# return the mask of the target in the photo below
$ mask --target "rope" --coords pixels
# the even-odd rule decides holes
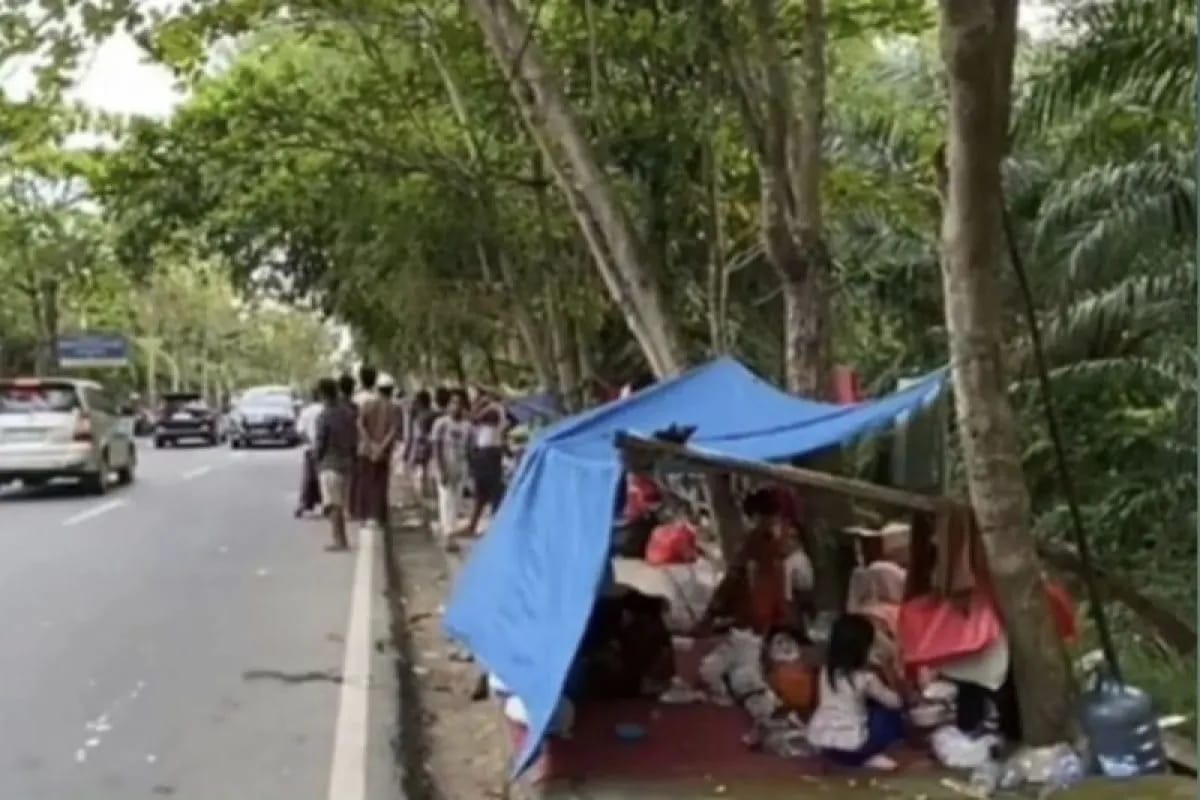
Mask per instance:
[[[1072,526],[1072,534],[1079,554],[1081,569],[1089,600],[1090,612],[1098,632],[1103,653],[1113,679],[1119,684],[1123,683],[1117,652],[1102,601],[1090,546],[1085,530],[1061,435],[1033,297],[1023,259],[1016,242],[1011,216],[1006,201],[1002,205],[1003,231],[1011,263],[1020,288],[1023,308],[1027,321],[1044,413],[1055,456],[1056,468],[1068,508]]]

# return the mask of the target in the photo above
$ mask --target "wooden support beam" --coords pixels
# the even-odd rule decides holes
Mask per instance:
[[[833,493],[889,507],[921,512],[936,513],[951,501],[942,497],[920,494],[851,478],[796,467],[739,459],[694,447],[620,433],[616,443],[630,469],[641,472],[651,472],[654,465],[664,463],[693,471],[743,474],[790,486]]]

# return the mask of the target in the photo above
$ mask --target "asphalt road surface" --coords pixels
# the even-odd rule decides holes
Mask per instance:
[[[381,544],[376,533],[357,536],[353,553],[325,553],[328,531],[321,520],[292,520],[300,452],[288,450],[237,452],[222,447],[155,451],[143,444],[137,482],[97,499],[57,485],[35,493],[0,491],[0,609],[5,620],[0,645],[0,797],[24,800],[129,800],[166,797],[205,800],[357,800],[401,797],[392,748],[397,722],[394,666],[388,655]]]

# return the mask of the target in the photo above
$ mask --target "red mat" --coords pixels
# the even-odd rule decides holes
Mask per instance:
[[[707,777],[720,781],[776,781],[804,775],[816,776],[846,772],[819,757],[788,759],[749,750],[741,740],[748,727],[744,713],[740,709],[709,704],[671,705],[645,699],[584,703],[578,708],[571,740],[550,737],[530,774],[534,782],[627,781],[669,781],[673,779]],[[904,745],[888,752],[908,775],[936,769],[928,751]],[[679,653],[678,671],[684,680],[694,681],[699,655],[709,649],[709,643],[698,643],[698,647]],[[616,733],[619,725],[635,724],[646,732],[638,741],[625,741]],[[521,751],[524,727],[513,725],[515,752]]]

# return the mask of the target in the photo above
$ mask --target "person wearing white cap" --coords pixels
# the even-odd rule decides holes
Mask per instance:
[[[378,391],[378,373],[373,367],[365,366],[360,369],[360,381],[363,389],[372,392],[359,406],[358,417],[359,456],[351,488],[351,500],[352,518],[365,523],[386,527],[388,513],[387,494],[392,450],[395,434],[395,415],[392,401]]]

